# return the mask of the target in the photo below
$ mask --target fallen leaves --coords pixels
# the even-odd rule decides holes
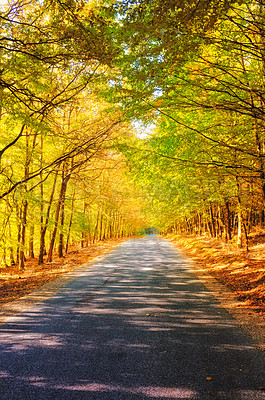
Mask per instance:
[[[233,244],[224,242],[220,240],[211,238],[205,236],[197,237],[169,235],[167,238],[173,242],[177,247],[181,249],[208,273],[212,275],[223,284],[227,286],[246,307],[259,314],[265,316],[265,264],[264,260],[265,252],[265,236],[259,233],[250,239],[250,252],[245,252],[244,250],[236,248]]]
[[[97,243],[85,248],[74,248],[70,249],[69,254],[63,258],[54,257],[54,262],[37,266],[37,259],[31,259],[26,262],[25,269],[23,272],[17,266],[0,269],[0,306],[26,295],[45,284],[52,281],[66,273],[100,255],[114,247],[124,240],[120,239],[118,240],[109,240]]]

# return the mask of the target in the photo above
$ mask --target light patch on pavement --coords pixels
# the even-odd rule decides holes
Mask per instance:
[[[170,388],[147,386],[149,387],[140,387],[136,388],[102,384],[100,383],[86,383],[88,384],[66,385],[48,385],[52,389],[65,390],[75,391],[90,392],[119,392],[132,394],[137,395],[143,395],[147,396],[151,398],[158,398],[177,399],[181,400],[182,399],[191,400],[197,398],[197,392],[194,391],[187,388]],[[40,387],[46,387],[47,384],[38,377],[30,379],[32,385]]]
[[[263,393],[259,391],[247,390],[249,391],[241,391],[240,394],[240,400],[263,400],[265,399],[265,395],[264,391]]]
[[[54,348],[58,349],[60,346],[64,346],[67,336],[68,335],[56,334],[34,333],[27,332],[29,333],[22,333],[16,334],[16,341],[13,341],[13,343],[10,343],[8,335],[6,337],[2,335],[2,344],[6,343],[6,347],[3,353],[12,352],[16,351],[18,353],[23,352],[34,347],[41,348]]]
[[[192,389],[180,387],[155,387],[157,386],[126,387],[118,385],[111,385],[100,383],[81,383],[74,385],[64,385],[60,384],[58,385],[47,382],[44,378],[37,376],[26,378],[21,378],[21,380],[28,381],[33,386],[58,390],[65,390],[79,392],[113,392],[126,393],[136,395],[143,395],[151,398],[162,399],[162,398],[184,400],[194,400],[198,398],[198,393]],[[221,399],[232,399],[231,394],[235,400],[265,400],[265,392],[262,390],[237,390],[230,392],[215,392],[214,395]],[[11,376],[2,372],[0,376],[4,377]]]

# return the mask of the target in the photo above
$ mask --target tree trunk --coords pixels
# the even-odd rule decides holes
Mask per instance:
[[[8,267],[6,256],[6,246],[4,243],[3,251],[2,260],[5,267]]]
[[[61,187],[58,201],[56,209],[55,218],[54,228],[51,237],[51,239],[48,254],[47,261],[50,262],[52,261],[53,252],[55,241],[56,236],[59,222],[59,218],[61,207],[62,207],[65,196],[66,191],[68,182],[70,178],[70,173],[65,176],[64,175],[65,170],[63,170]]]
[[[54,179],[53,186],[51,193],[49,202],[46,214],[46,218],[45,223],[41,228],[40,239],[40,247],[38,264],[40,265],[43,264],[44,260],[45,248],[45,235],[47,230],[50,214],[50,212],[54,196],[56,185],[58,175],[58,171],[57,169],[55,175]]]
[[[99,240],[102,241],[103,239],[103,220],[104,216],[103,218],[103,213],[101,213],[100,220],[99,236]]]
[[[86,239],[87,237],[87,233],[85,229],[86,217],[86,211],[87,205],[85,201],[84,202],[83,207],[83,211],[84,225],[83,229],[81,233],[81,248],[84,248]]]
[[[108,238],[112,238],[112,212],[111,210],[109,218],[108,233]]]
[[[19,255],[19,268],[24,271],[25,265],[25,250],[26,230],[27,220],[28,202],[26,198],[23,200],[22,207],[21,234],[20,248]],[[29,154],[29,133],[27,129],[25,130],[26,142],[26,155],[24,171],[24,178],[27,179],[29,178],[30,152]],[[25,183],[24,187],[23,185],[25,194],[26,196],[27,190],[27,186]],[[34,144],[36,140],[36,134],[34,138]]]
[[[212,237],[216,238],[216,232],[215,221],[213,213],[213,208],[211,204],[210,209],[211,225],[211,229],[212,227],[211,231]]]
[[[91,224],[91,214],[90,209],[88,204],[88,212],[87,216],[88,226],[88,232],[87,247],[88,245],[88,240],[90,245],[92,244]]]
[[[39,265],[43,264],[44,258],[43,260],[44,255],[45,243],[44,219],[44,193],[43,176],[43,172],[41,172],[40,175],[41,182],[40,183],[40,197],[41,195],[40,202],[40,246],[38,262]],[[43,165],[43,137],[41,134],[41,140],[40,145],[41,149],[40,156],[40,169],[42,169]]]
[[[232,238],[231,220],[231,218],[229,202],[228,200],[225,201],[226,215],[226,227],[228,240],[231,240]]]
[[[26,234],[27,214],[28,204],[27,200],[24,200],[23,205],[22,217],[21,226],[22,226],[21,233],[20,241],[19,260],[19,268],[22,270],[24,270],[25,266],[25,240]]]
[[[14,266],[15,265],[14,252],[13,248],[11,245],[9,249],[10,251],[10,262],[11,266]]]
[[[61,212],[60,225],[59,241],[58,254],[60,258],[63,257],[64,234],[63,231],[64,227],[65,211],[65,190],[64,192],[61,203]]]
[[[249,250],[249,239],[248,234],[247,227],[245,223],[246,222],[243,222],[244,234],[245,234],[246,248],[247,253]]]
[[[242,214],[241,210],[239,210],[237,215],[238,217],[238,229],[237,242],[237,246],[240,248],[242,248],[243,244],[242,229]]]
[[[12,244],[9,248],[10,256],[10,262],[11,266],[15,266],[14,251]],[[12,234],[10,220],[8,221],[9,231],[9,235],[10,243],[12,243]]]
[[[31,258],[35,258],[34,253],[34,225],[32,225],[30,226],[30,230],[29,247],[29,257]]]
[[[99,220],[100,212],[98,209],[96,223],[94,232],[93,243],[97,242],[96,241],[96,239],[98,235],[98,230]]]
[[[75,189],[74,187],[73,196],[72,194],[71,211],[70,218],[68,227],[67,240],[66,238],[65,254],[69,253],[68,252],[68,250],[70,238],[72,224],[74,211],[75,194]]]
[[[16,263],[18,266],[19,262],[19,251],[20,247],[21,233],[21,220],[18,224],[17,229],[18,229],[17,234],[17,242],[16,257]]]

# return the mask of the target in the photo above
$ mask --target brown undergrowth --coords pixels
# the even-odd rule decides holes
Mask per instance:
[[[257,232],[254,234],[250,235],[249,252],[238,248],[233,244],[224,242],[220,240],[211,238],[204,236],[197,237],[174,235],[166,236],[171,241],[187,255],[193,259],[204,270],[230,289],[234,293],[236,297],[245,307],[254,311],[265,318],[265,232]]]
[[[21,271],[17,266],[8,267],[4,268],[0,268],[0,307],[7,303],[15,300],[29,293],[45,284],[54,280],[64,274],[85,263],[90,261],[115,247],[125,239],[113,239],[97,243],[84,248],[76,247],[71,247],[66,257],[60,258],[55,255],[53,261],[39,266],[36,258],[27,260],[25,266],[25,270]]]

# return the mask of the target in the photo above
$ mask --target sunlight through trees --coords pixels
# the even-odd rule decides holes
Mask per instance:
[[[113,237],[127,237],[140,234],[154,226],[162,233],[173,232],[194,234],[205,234],[248,247],[248,237],[254,227],[264,227],[265,175],[265,157],[264,132],[265,10],[262,1],[162,1],[158,0],[120,1],[111,0],[79,1],[38,0],[22,1],[11,0],[0,4],[1,39],[0,44],[0,204],[1,211],[0,256],[3,266],[18,264],[23,270],[26,258],[38,258],[39,263],[51,262],[55,249],[62,258],[67,252],[70,245],[79,243],[81,247]]]

